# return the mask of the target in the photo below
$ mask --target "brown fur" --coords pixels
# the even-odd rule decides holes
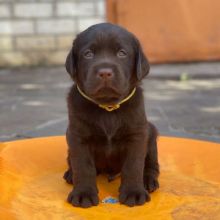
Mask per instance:
[[[138,40],[129,32],[122,28],[111,24],[105,23],[93,26],[78,35],[67,58],[66,64],[66,68],[75,83],[72,87],[67,98],[69,115],[69,123],[66,135],[68,146],[68,162],[69,168],[64,175],[64,177],[68,183],[73,183],[74,187],[68,197],[68,201],[75,206],[88,207],[98,204],[98,190],[96,184],[96,175],[100,173],[107,173],[111,181],[117,174],[121,173],[121,185],[119,191],[119,202],[129,206],[140,205],[150,200],[149,192],[156,190],[159,186],[158,182],[159,168],[157,156],[157,131],[154,125],[147,121],[144,106],[144,99],[139,84],[142,78],[148,74],[149,69],[149,65],[147,60],[143,53]],[[109,112],[101,108],[96,104],[84,98],[77,89],[75,84],[79,85],[84,92],[98,103],[104,103],[113,104],[118,102],[127,96],[135,86],[137,89],[135,94],[126,102],[121,105],[119,109]],[[100,78],[98,74],[102,71],[106,71],[106,67],[112,74],[110,78],[104,79]],[[126,53],[118,54],[118,47],[125,48]],[[92,50],[93,54],[84,51],[89,48]]]

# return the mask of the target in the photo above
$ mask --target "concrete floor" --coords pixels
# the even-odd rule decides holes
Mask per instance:
[[[220,63],[196,63],[194,64],[154,65],[151,69],[151,76],[144,80],[143,83],[148,119],[154,122],[158,128],[161,135],[186,137],[220,142]],[[64,135],[67,125],[67,110],[65,97],[71,84],[70,78],[63,67],[52,67],[50,68],[44,68],[4,70],[0,70],[0,141],[8,141],[17,139],[30,138],[38,136],[60,135]],[[194,78],[187,80],[178,80],[183,72],[184,78],[186,74]]]

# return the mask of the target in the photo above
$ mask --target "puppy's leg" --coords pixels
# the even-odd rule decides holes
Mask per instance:
[[[129,143],[127,143],[125,160],[122,168],[121,175],[121,185],[119,191],[119,200],[121,203],[129,206],[140,205],[144,204],[145,202],[150,200],[150,198],[148,193],[144,187],[143,178],[144,167],[146,154],[146,139],[147,141],[146,135],[144,132],[140,132],[140,134],[135,134],[132,138],[130,135]]]
[[[159,177],[159,165],[158,161],[157,142],[157,130],[153,124],[149,123],[149,127],[148,131],[149,133],[149,137],[147,151],[147,155],[145,160],[144,177],[144,185],[148,192],[152,192],[159,188],[158,175]]]
[[[73,175],[70,162],[69,153],[68,151],[67,163],[68,165],[68,169],[64,174],[63,178],[65,179],[68,184],[73,184],[73,180],[71,179],[73,179]]]
[[[68,132],[67,135],[67,140],[69,147],[69,159],[72,171],[72,179],[74,186],[73,190],[70,193],[67,199],[72,205],[86,208],[98,204],[98,192],[96,184],[96,170],[93,157],[87,145],[82,144],[82,140],[78,137]]]

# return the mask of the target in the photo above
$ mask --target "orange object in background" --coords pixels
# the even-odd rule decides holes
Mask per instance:
[[[65,137],[49,137],[47,138],[40,138],[3,143],[0,143],[0,219],[3,220],[63,220],[117,220],[153,220],[157,219],[162,220],[169,220],[173,219],[180,220],[220,219],[220,169],[219,164],[220,144],[180,138],[160,137],[158,142],[159,158],[161,168],[160,183],[160,189],[151,194],[151,202],[144,205],[131,208],[118,204],[106,204],[100,203],[98,206],[86,209],[73,207],[66,202],[67,195],[71,190],[73,186],[67,184],[62,178],[64,172],[66,168],[66,153],[67,149]],[[109,183],[104,175],[97,178],[99,192],[99,196],[101,200],[109,196],[116,198],[118,197],[118,189],[120,182],[120,178]]]
[[[220,59],[220,0],[159,0],[155,1],[137,0],[107,0],[107,15],[108,21],[125,27],[132,32],[139,38],[150,61],[158,63],[159,62],[191,61],[216,60]]]

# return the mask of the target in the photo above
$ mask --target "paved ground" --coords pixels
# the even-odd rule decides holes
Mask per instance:
[[[143,81],[143,86],[145,93],[146,103],[146,107],[148,114],[148,118],[156,124],[159,129],[161,135],[180,136],[208,140],[220,142],[220,63],[196,63],[194,64],[156,65],[152,66],[151,73],[151,77]],[[19,69],[15,70],[0,70],[0,141],[6,141],[23,138],[29,138],[38,136],[59,135],[64,134],[67,126],[67,111],[65,99],[68,89],[71,84],[68,76],[63,67],[56,67],[52,68]],[[187,78],[192,75],[192,79]]]

